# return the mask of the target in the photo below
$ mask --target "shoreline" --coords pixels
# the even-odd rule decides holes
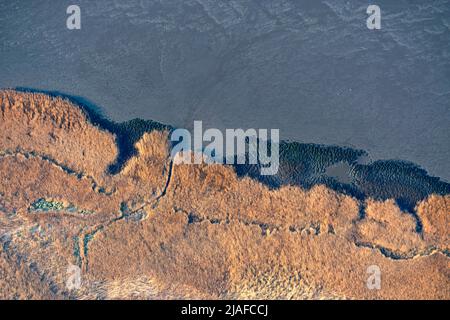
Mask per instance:
[[[450,194],[450,184],[440,178],[429,175],[427,171],[420,166],[412,162],[403,160],[377,160],[370,162],[360,162],[363,158],[371,156],[364,150],[348,147],[299,142],[290,140],[280,140],[280,167],[278,173],[273,176],[261,176],[259,165],[239,164],[233,165],[235,172],[241,177],[247,176],[268,186],[272,189],[276,189],[286,185],[294,185],[309,189],[318,184],[322,184],[333,190],[352,196],[360,200],[364,200],[369,197],[378,200],[394,199],[403,211],[407,211],[414,214],[416,203],[426,198],[432,194],[445,195]],[[53,97],[58,97],[66,99],[83,110],[88,120],[94,125],[116,135],[116,143],[119,150],[119,154],[115,162],[110,165],[109,170],[111,174],[118,174],[128,160],[136,154],[135,144],[145,132],[171,130],[175,127],[152,120],[134,119],[124,122],[116,122],[107,118],[102,112],[102,108],[92,103],[84,97],[73,96],[57,91],[50,91],[20,87],[11,89],[19,92],[40,93]],[[341,164],[349,167],[344,176],[339,179],[327,173],[329,169]]]

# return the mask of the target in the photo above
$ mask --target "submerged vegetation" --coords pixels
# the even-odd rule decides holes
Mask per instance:
[[[354,197],[358,199],[363,200],[370,197],[378,200],[395,199],[398,205],[404,210],[413,212],[417,202],[422,200],[433,194],[443,195],[450,194],[450,184],[442,181],[438,178],[429,176],[425,170],[410,162],[394,160],[377,161],[367,164],[358,163],[359,158],[367,155],[366,151],[336,146],[325,146],[313,144],[306,144],[295,142],[281,142],[280,147],[280,167],[278,173],[273,176],[263,176],[259,174],[259,165],[235,165],[238,176],[249,176],[273,188],[278,188],[283,185],[297,185],[308,189],[318,184],[322,184],[334,190]],[[347,175],[345,183],[327,174],[327,169],[339,163],[348,165],[348,172],[341,173]]]

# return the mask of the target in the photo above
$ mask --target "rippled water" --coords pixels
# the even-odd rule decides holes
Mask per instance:
[[[100,107],[109,118],[121,121],[136,118],[152,119],[176,126],[191,127],[194,120],[203,120],[206,126],[222,128],[248,127],[261,128],[280,128],[281,138],[306,142],[350,146],[368,151],[372,159],[401,159],[415,162],[434,175],[450,180],[450,145],[450,1],[376,1],[382,11],[382,29],[375,32],[366,28],[366,1],[231,0],[227,1],[198,0],[194,1],[75,1],[81,8],[82,29],[74,32],[66,29],[66,8],[71,2],[41,1],[0,1],[0,87],[23,87],[56,91],[83,97]]]

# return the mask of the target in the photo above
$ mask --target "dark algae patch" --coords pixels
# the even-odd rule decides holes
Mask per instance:
[[[409,162],[392,160],[386,161],[376,161],[368,165],[354,165],[352,172],[354,179],[354,183],[357,187],[364,195],[378,199],[383,199],[394,198],[402,210],[413,211],[417,202],[427,197],[431,194],[445,195],[450,193],[450,184],[442,181],[438,178],[429,176],[425,170]]]
[[[308,189],[317,184],[323,184],[332,189],[355,197],[361,201],[369,197],[379,200],[395,199],[402,210],[413,212],[417,202],[422,200],[433,194],[445,195],[450,193],[450,184],[442,181],[438,178],[429,176],[425,170],[410,162],[395,160],[381,160],[366,164],[359,163],[359,158],[367,155],[366,151],[336,146],[327,146],[284,141],[280,143],[280,165],[278,173],[273,176],[264,176],[260,174],[259,165],[234,165],[239,176],[248,176],[257,180],[272,188],[277,188],[283,185],[297,185]],[[329,169],[344,164],[347,170],[340,172],[341,177],[337,177],[331,174]]]

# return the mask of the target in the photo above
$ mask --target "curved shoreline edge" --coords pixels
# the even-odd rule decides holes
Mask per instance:
[[[280,145],[280,167],[276,176],[262,176],[259,169],[260,165],[232,165],[239,177],[247,176],[260,182],[273,189],[286,185],[294,185],[309,189],[315,185],[322,184],[334,190],[354,197],[361,201],[369,197],[378,200],[394,199],[402,210],[415,215],[415,205],[432,194],[445,195],[450,194],[450,184],[437,177],[430,176],[425,169],[412,162],[399,160],[379,160],[366,164],[358,163],[360,157],[368,155],[366,151],[346,147],[281,140]],[[115,135],[119,153],[115,162],[110,165],[109,170],[112,175],[118,173],[129,159],[136,155],[135,143],[147,132],[168,130],[172,131],[174,127],[151,120],[135,119],[120,123],[107,119],[102,112],[102,108],[92,103],[88,99],[59,92],[22,87],[16,87],[11,89],[20,92],[39,93],[54,97],[62,98],[81,108],[92,124]],[[346,168],[344,173],[350,181],[343,181],[326,173],[327,169],[340,164],[345,164]],[[364,216],[364,207],[360,214]]]

